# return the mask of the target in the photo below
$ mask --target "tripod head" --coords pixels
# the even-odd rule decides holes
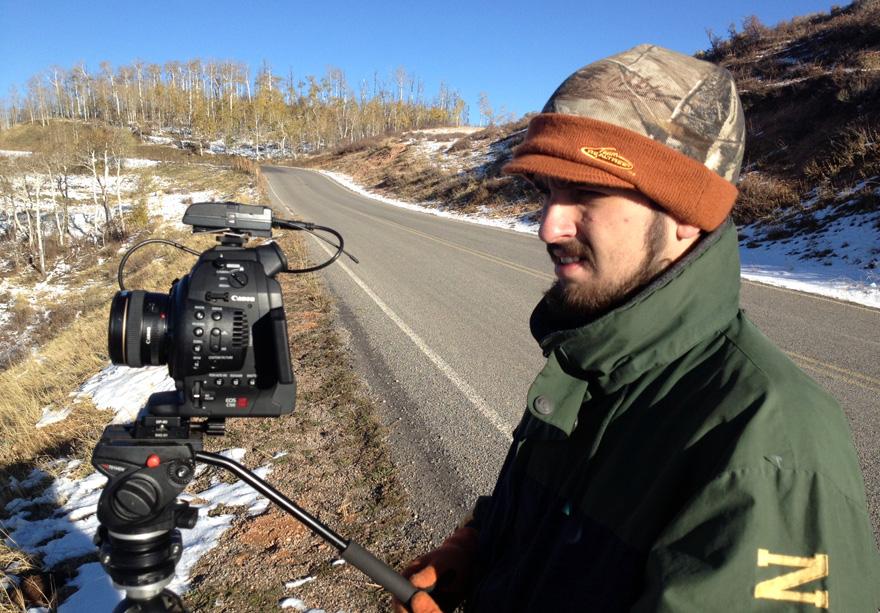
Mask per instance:
[[[107,427],[93,453],[92,464],[109,479],[99,500],[97,514],[100,525],[95,540],[99,550],[99,560],[116,586],[126,592],[125,606],[117,611],[142,610],[131,606],[149,604],[153,607],[168,599],[162,596],[163,590],[172,580],[183,550],[180,529],[194,528],[199,512],[177,498],[193,478],[195,471],[195,452],[202,450],[202,433],[193,429],[187,417],[161,415],[176,398],[175,392],[151,394],[145,412],[133,426],[112,425]]]
[[[198,521],[198,511],[177,498],[194,477],[196,461],[229,470],[339,550],[341,557],[394,594],[401,602],[408,603],[416,591],[410,582],[358,544],[337,534],[245,467],[223,456],[202,451],[202,443],[204,434],[222,434],[222,420],[191,421],[189,417],[174,415],[175,391],[151,394],[144,412],[134,424],[128,426],[112,425],[107,427],[93,453],[92,464],[109,479],[98,502],[99,529],[94,541],[99,548],[99,560],[116,587],[125,591],[127,597],[115,608],[114,613],[181,612],[186,611],[178,596],[166,588],[172,580],[183,550],[180,529],[192,529]]]

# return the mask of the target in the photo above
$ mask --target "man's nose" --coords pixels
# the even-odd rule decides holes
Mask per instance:
[[[547,244],[551,244],[571,239],[575,237],[576,233],[576,228],[573,214],[576,207],[551,201],[544,205],[538,236],[541,240]]]

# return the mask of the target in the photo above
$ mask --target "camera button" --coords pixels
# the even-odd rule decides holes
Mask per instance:
[[[222,387],[224,383],[224,380],[220,378],[216,378],[218,379],[215,379],[215,385],[218,387]]]
[[[204,311],[195,311],[194,316],[196,320],[202,320],[206,317]]]
[[[240,383],[240,379],[236,378],[231,379],[231,385],[238,387]]]
[[[193,346],[193,352],[196,353],[201,353],[202,349],[202,347],[201,343],[194,343]]]
[[[221,334],[221,330],[218,328],[213,328],[211,331],[211,335],[214,336],[220,336]]]
[[[204,332],[204,329],[200,327],[194,327],[193,332],[194,336],[199,337],[203,336]]]
[[[222,313],[219,311],[216,311],[212,312],[211,317],[214,321],[218,321],[222,319]]]

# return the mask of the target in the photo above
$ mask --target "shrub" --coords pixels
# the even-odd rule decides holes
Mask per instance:
[[[138,230],[146,227],[149,223],[149,209],[148,202],[149,194],[154,191],[154,177],[150,174],[146,173],[140,176],[137,188],[133,195],[134,205],[127,216],[127,222],[131,230]]]
[[[380,135],[378,136],[367,137],[353,142],[340,144],[333,148],[331,152],[332,155],[341,156],[359,152],[379,146],[385,137]]]
[[[10,317],[7,324],[12,330],[22,331],[32,322],[34,315],[34,311],[33,306],[24,298],[18,295],[10,305],[9,309]]]
[[[856,178],[864,178],[872,175],[880,170],[880,131],[875,127],[867,123],[856,123],[848,126],[833,140],[823,153],[814,158],[805,166],[804,175],[813,182],[832,182],[840,177],[853,178],[846,175],[852,175]]]
[[[740,194],[733,210],[733,217],[737,224],[745,224],[760,220],[772,219],[780,212],[799,204],[800,200],[799,190],[793,182],[760,172],[750,172],[742,177],[739,183]]]

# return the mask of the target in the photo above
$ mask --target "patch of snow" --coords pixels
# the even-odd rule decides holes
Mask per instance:
[[[77,576],[66,585],[78,588],[77,592],[60,605],[58,609],[59,613],[91,613],[95,611],[112,611],[117,604],[124,598],[124,592],[113,587],[112,580],[97,561],[80,566],[77,570]]]
[[[62,421],[68,417],[72,410],[72,407],[66,407],[55,409],[50,406],[42,407],[42,415],[40,420],[36,424],[36,428],[43,428],[52,424]]]
[[[445,152],[455,141],[443,141],[428,140],[416,142],[415,146],[419,147],[424,153],[430,156]]]
[[[142,137],[145,141],[153,144],[166,145],[172,144],[175,140],[169,137],[161,136],[148,135]]]
[[[233,448],[222,452],[219,454],[231,460],[240,463],[246,454],[246,450],[243,448]]]
[[[863,180],[850,187],[840,191],[837,195],[837,200],[842,200],[850,197],[860,192],[869,185],[880,183],[880,176],[874,176]]]
[[[159,161],[140,158],[124,158],[123,162],[125,168],[139,168],[150,167],[158,165]]]
[[[782,65],[791,66],[802,64],[803,59],[789,56],[785,56],[777,59],[777,63]]]
[[[316,580],[316,576],[308,576],[297,580],[291,581],[285,583],[285,588],[292,589],[297,588],[303,585],[312,581]]]
[[[411,131],[406,134],[426,134],[430,135],[453,134],[471,134],[485,129],[485,127],[477,126],[461,126],[457,127],[447,127],[429,128]]]
[[[19,585],[21,580],[18,576],[14,575],[15,568],[7,567],[0,576],[0,590],[8,590]]]
[[[218,193],[211,191],[200,191],[191,193],[177,194],[163,194],[153,195],[148,198],[148,207],[150,214],[159,216],[179,228],[190,228],[182,223],[183,215],[190,203],[212,201],[218,200]]]
[[[0,156],[9,157],[28,157],[32,155],[32,152],[28,151],[8,150],[4,150],[0,149]]]
[[[307,609],[305,602],[300,599],[296,598],[284,598],[279,603],[280,608],[293,608],[298,611],[306,611]]]
[[[844,214],[834,218],[835,213],[840,213],[837,207],[827,207],[813,214],[813,219],[822,224],[820,229],[781,240],[761,240],[768,230],[751,225],[740,229],[740,253],[743,277],[754,281],[856,303],[880,309],[880,212]]]
[[[19,486],[24,489],[29,489],[34,487],[39,484],[42,480],[51,478],[50,475],[39,469],[35,468],[24,481],[18,483]]]
[[[90,397],[98,409],[114,411],[115,415],[111,423],[129,423],[134,421],[150,395],[155,392],[170,391],[175,389],[174,380],[169,376],[167,366],[152,366],[137,368],[111,364],[85,382],[74,394],[75,398]]]

